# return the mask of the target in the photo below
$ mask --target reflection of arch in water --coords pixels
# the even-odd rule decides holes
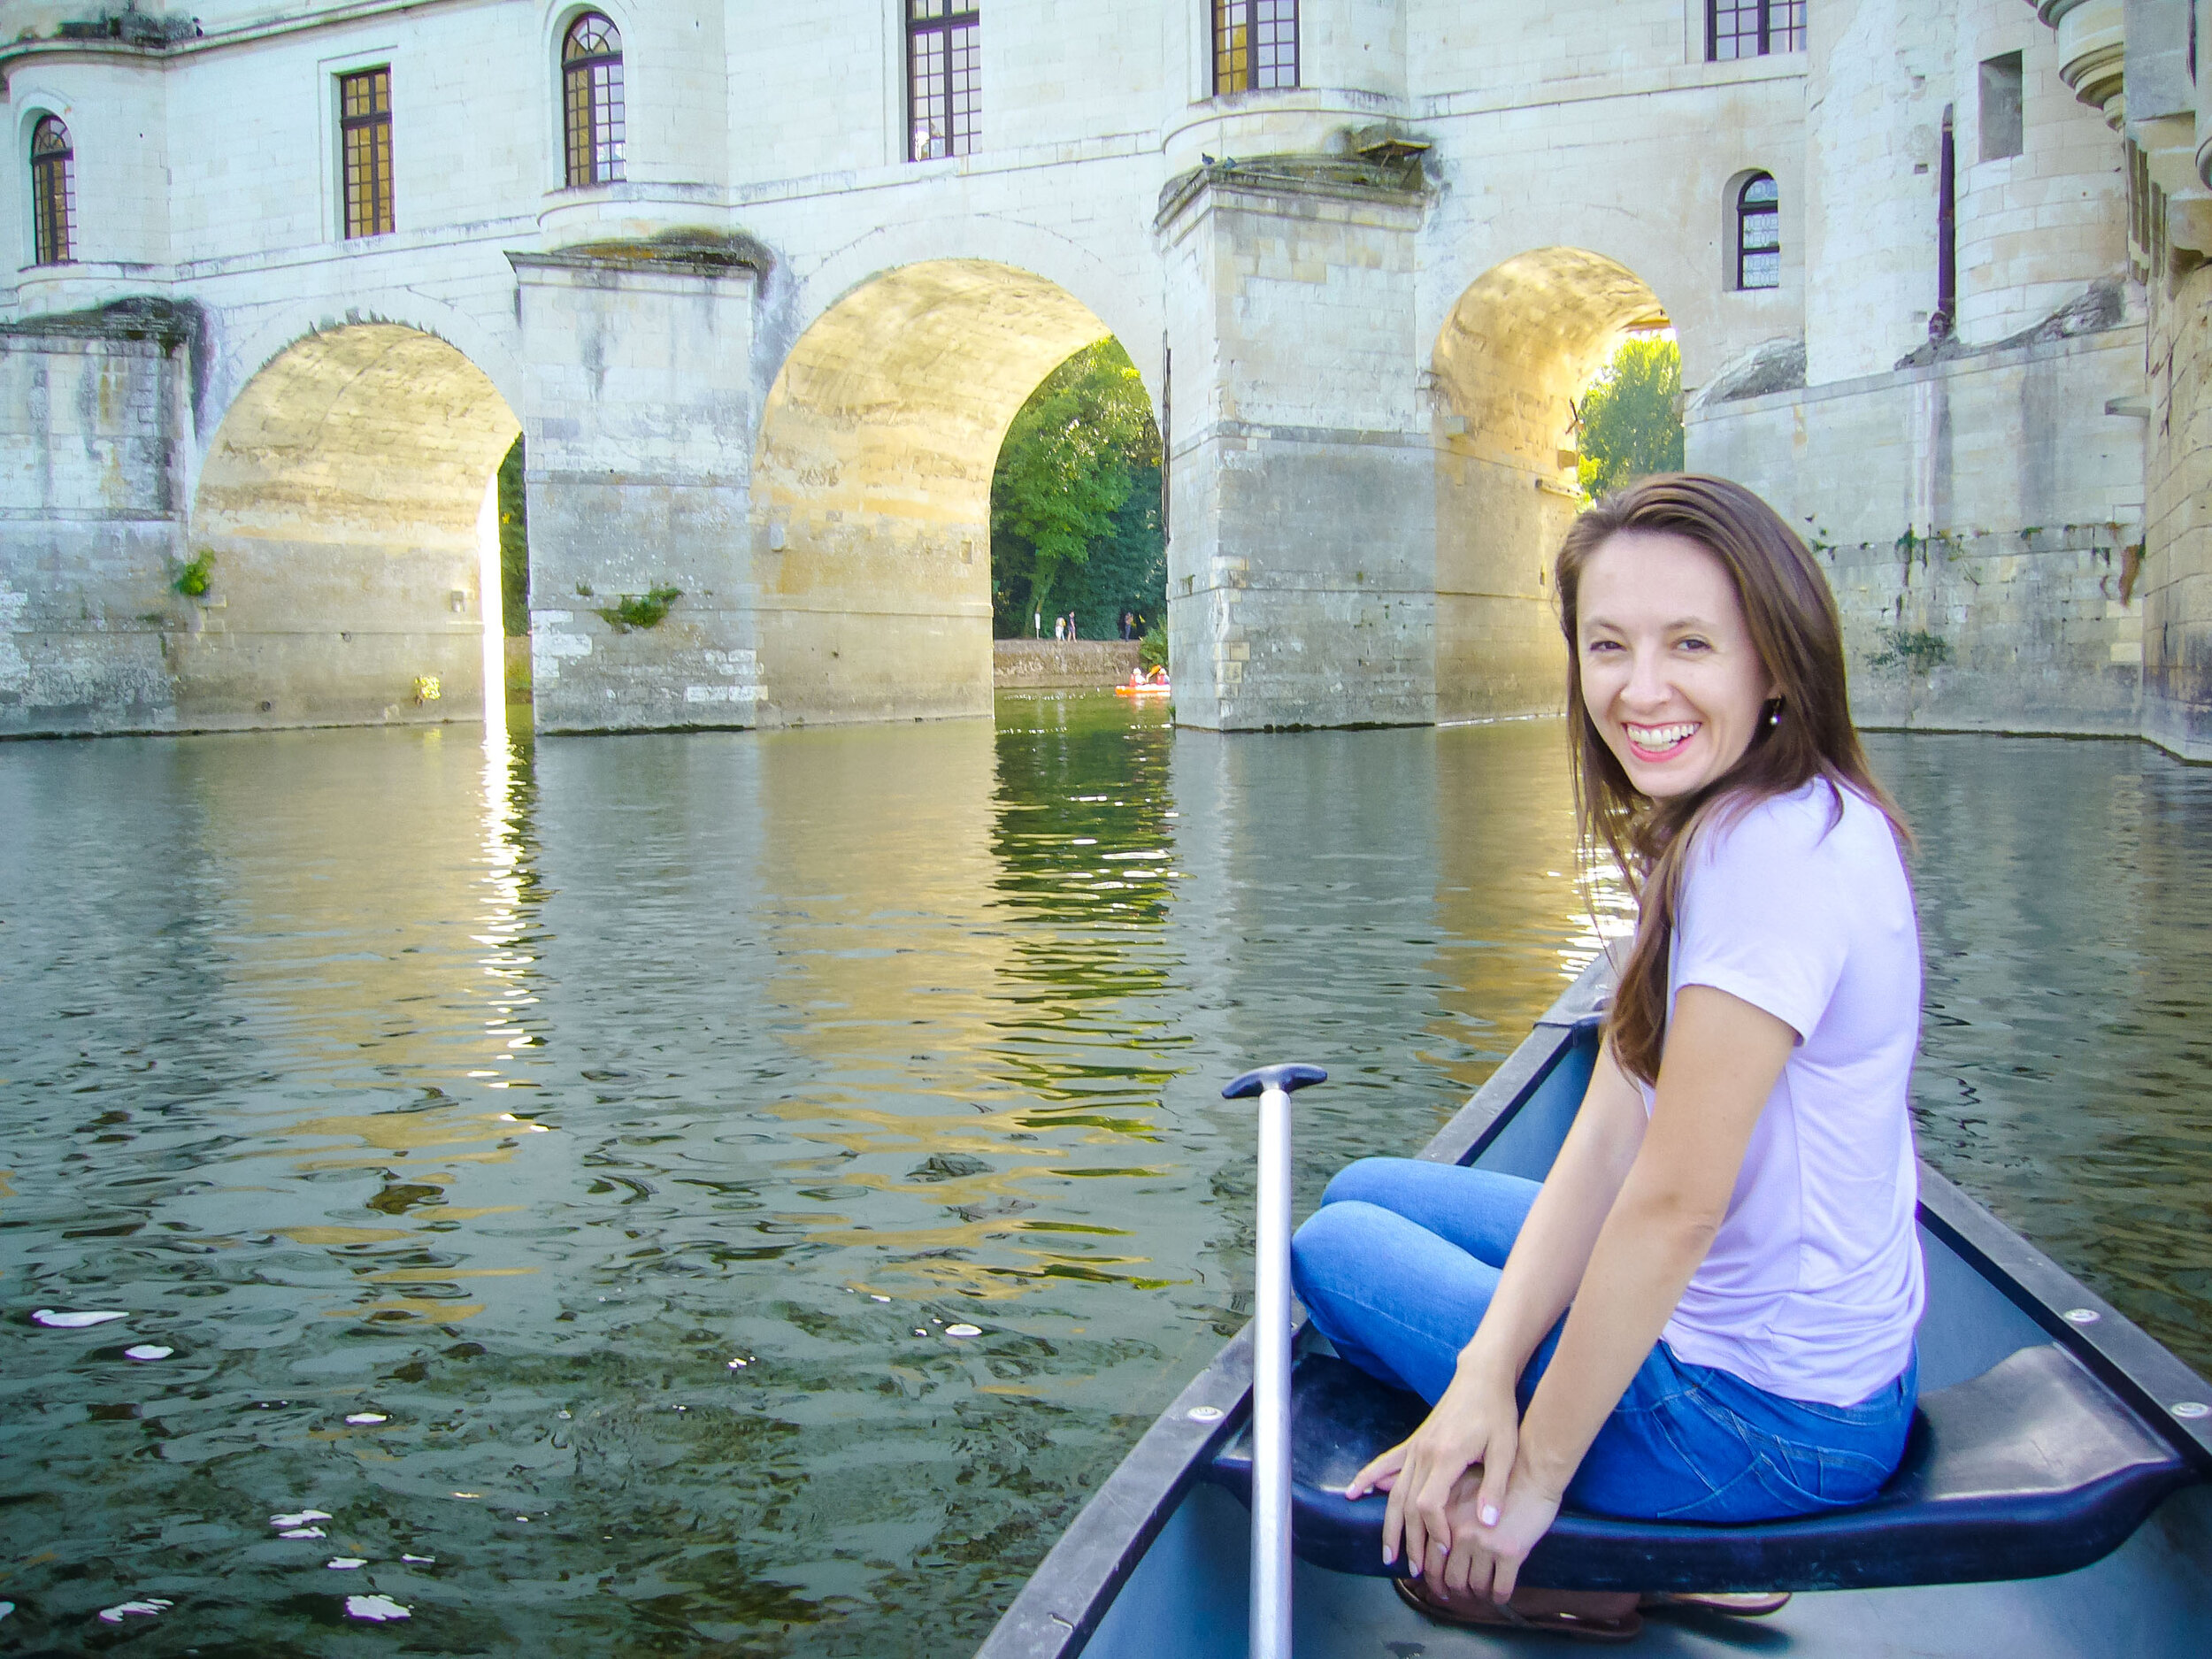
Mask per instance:
[[[487,496],[495,469],[520,429],[516,416],[489,379],[458,349],[430,334],[396,324],[369,322],[309,334],[280,351],[247,383],[225,415],[200,472],[190,525],[190,550],[211,557],[211,601],[177,651],[179,724],[220,727],[477,719],[483,713],[487,628],[498,628],[497,587],[483,591],[484,538],[496,530]]]
[[[1433,358],[1438,450],[1437,665],[1439,718],[1450,719],[1555,709],[1561,701],[1563,668],[1548,571],[1562,535],[1578,511],[1573,403],[1630,330],[1666,326],[1665,311],[1651,288],[1632,271],[1602,255],[1565,246],[1526,251],[1494,267],[1465,289],[1440,331]]]
[[[1008,265],[977,259],[929,259],[873,277],[831,304],[801,335],[773,381],[762,417],[751,490],[761,681],[769,718],[845,719],[987,714],[992,705],[988,491],[1001,442],[1013,415],[1054,366],[1110,333],[1094,311],[1052,280]]]

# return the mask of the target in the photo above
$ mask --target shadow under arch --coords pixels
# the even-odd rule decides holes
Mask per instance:
[[[1437,697],[1440,719],[1464,719],[1557,710],[1563,696],[1563,657],[1549,585],[1549,565],[1565,530],[1580,511],[1573,403],[1630,331],[1671,326],[1656,294],[1637,273],[1606,256],[1568,246],[1526,250],[1491,268],[1464,289],[1440,327],[1432,357],[1437,501]]]
[[[484,714],[486,628],[497,626],[496,591],[484,593],[481,572],[493,473],[520,430],[517,417],[488,377],[451,343],[412,327],[377,321],[309,334],[279,352],[246,382],[222,417],[199,472],[188,536],[191,556],[208,557],[211,588],[174,650],[179,725],[203,729],[474,720]]]
[[[764,724],[986,715],[993,707],[988,495],[1001,443],[1016,412],[1053,367],[1111,332],[1095,313],[1058,284],[1021,268],[982,259],[939,259],[902,266],[871,278],[831,304],[800,336],[775,377],[763,409],[754,465],[751,511],[762,712]]]

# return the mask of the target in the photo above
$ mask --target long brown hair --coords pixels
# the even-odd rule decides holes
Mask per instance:
[[[1556,590],[1567,649],[1567,713],[1579,828],[1586,849],[1607,850],[1638,898],[1639,917],[1632,946],[1614,996],[1607,1029],[1616,1059],[1632,1078],[1655,1084],[1667,1024],[1669,949],[1687,851],[1701,827],[1821,778],[1830,782],[1839,820],[1847,787],[1885,812],[1903,850],[1911,844],[1901,814],[1873,777],[1849,713],[1840,626],[1832,594],[1809,551],[1769,504],[1739,484],[1707,475],[1663,474],[1645,478],[1600,501],[1569,529],[1555,564]],[[1761,718],[1747,752],[1721,777],[1684,796],[1655,802],[1638,792],[1592,718],[1582,692],[1578,636],[1578,588],[1588,562],[1609,540],[1626,530],[1684,535],[1712,553],[1728,572],[1759,658],[1775,687],[1774,720]]]

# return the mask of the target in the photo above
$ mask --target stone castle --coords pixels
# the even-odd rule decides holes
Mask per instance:
[[[1164,435],[1177,718],[1217,729],[1486,718],[1555,708],[1561,664],[1546,567],[1578,501],[1575,397],[1628,331],[1672,326],[1683,352],[1688,461],[1767,493],[1819,549],[1846,612],[1861,716],[1886,724],[2141,734],[2212,759],[2212,527],[2208,523],[2212,100],[2198,91],[2199,0],[204,0],[196,7],[0,0],[11,285],[0,291],[0,733],[212,729],[466,718],[496,672],[495,466],[525,434],[537,724],[550,732],[975,715],[990,707],[987,485],[1008,420],[1057,361],[1110,332],[1141,368]]]

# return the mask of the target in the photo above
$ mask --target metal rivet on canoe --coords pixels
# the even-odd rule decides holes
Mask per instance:
[[[2170,1408],[2171,1414],[2177,1418],[2187,1420],[2200,1419],[2212,1414],[2212,1406],[2200,1402],[2185,1401],[2176,1403]]]
[[[1202,1423],[1218,1422],[1225,1415],[1221,1408],[1210,1405],[1201,1405],[1190,1409],[1186,1414],[1188,1420]]]
[[[2100,1313],[2095,1310],[2085,1308],[2078,1308],[2066,1310],[2063,1316],[2069,1322],[2080,1325],[2085,1325],[2096,1323],[2101,1318]]]

